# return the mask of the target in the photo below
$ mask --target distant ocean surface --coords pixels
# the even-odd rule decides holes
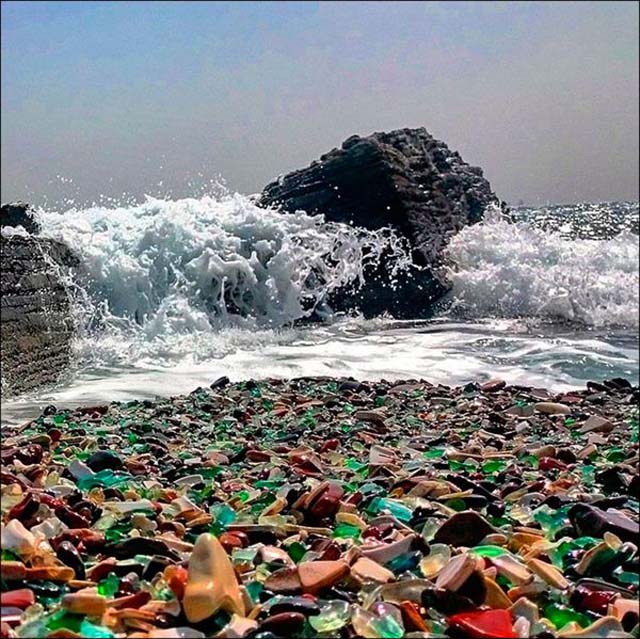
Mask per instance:
[[[150,198],[139,205],[39,213],[45,235],[65,241],[82,256],[84,272],[67,277],[81,334],[74,346],[75,366],[57,387],[2,403],[2,423],[13,423],[35,417],[45,405],[72,406],[186,393],[223,375],[236,379],[317,375],[350,376],[361,379],[424,378],[432,382],[452,385],[497,378],[559,391],[584,386],[586,381],[622,376],[638,383],[639,252],[638,247],[639,207],[637,202],[597,203],[514,209],[511,222],[495,211],[488,211],[483,223],[465,229],[450,242],[447,259],[453,290],[434,319],[408,322],[387,317],[365,320],[359,317],[329,316],[324,324],[300,324],[310,306],[320,304],[327,292],[347,284],[357,285],[368,256],[389,248],[395,255],[388,269],[405,269],[409,259],[400,241],[390,233],[365,231],[300,214],[288,215],[256,208],[252,198],[235,194],[170,201]]]

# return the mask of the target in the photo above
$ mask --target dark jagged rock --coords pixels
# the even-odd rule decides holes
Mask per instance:
[[[70,343],[74,328],[68,295],[59,273],[59,265],[72,266],[78,264],[77,258],[66,245],[52,240],[35,236],[16,235],[4,236],[0,237],[1,302],[0,323],[1,342],[2,394],[7,397],[56,381],[67,368],[70,360]],[[22,225],[27,231],[38,232],[37,224],[32,218],[27,205],[12,204],[2,206],[2,227]]]
[[[385,133],[375,133],[367,137],[353,136],[306,168],[295,171],[267,185],[260,198],[262,205],[277,205],[289,211],[304,210],[309,214],[322,213],[328,220],[349,223],[371,229],[392,225],[406,236],[427,265],[438,259],[450,235],[467,225],[479,222],[487,205],[500,203],[480,168],[466,164],[457,152],[451,151],[444,142],[436,140],[423,128],[397,130]]]
[[[16,202],[3,205],[0,210],[0,227],[15,227],[22,226],[29,234],[36,234],[40,232],[40,227],[35,218],[33,210],[30,205],[22,202]]]
[[[356,304],[369,316],[387,309],[399,317],[419,317],[428,312],[433,302],[446,293],[448,286],[443,274],[438,271],[442,258],[442,252],[451,237],[465,226],[480,221],[487,205],[500,203],[480,169],[464,162],[458,153],[449,149],[445,143],[435,139],[423,128],[376,133],[366,137],[353,136],[306,168],[292,172],[267,185],[259,198],[259,205],[277,206],[287,211],[303,210],[310,214],[323,214],[327,220],[352,224],[369,229],[377,229],[390,226],[408,239],[413,250],[415,263],[427,268],[420,273],[407,276],[391,286],[384,265],[368,274],[368,284],[357,294],[342,294],[333,300],[342,310]]]

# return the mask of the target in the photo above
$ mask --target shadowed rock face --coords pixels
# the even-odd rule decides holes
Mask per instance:
[[[3,205],[0,210],[0,226],[15,227],[22,226],[28,233],[35,234],[40,231],[40,227],[33,214],[33,211],[28,204],[21,202],[16,202]]]
[[[426,264],[434,264],[450,236],[465,226],[480,221],[487,204],[501,204],[480,169],[464,162],[458,153],[449,149],[445,143],[435,139],[423,128],[398,130],[385,133],[375,133],[367,137],[352,136],[343,143],[340,149],[334,149],[306,168],[295,171],[267,185],[263,191],[260,200],[263,205],[277,205],[288,211],[303,210],[310,214],[321,213],[329,220],[349,223],[371,229],[392,226],[406,235]]]
[[[70,344],[74,329],[69,300],[63,283],[58,274],[57,265],[77,265],[77,259],[64,244],[35,236],[14,235],[10,237],[0,237],[0,282],[1,302],[0,321],[2,388],[2,395],[6,397],[24,392],[42,385],[55,382],[68,366],[71,352]],[[22,204],[2,205],[1,214],[2,226],[21,226],[34,232],[38,230],[27,206]]]
[[[428,268],[419,276],[400,283],[397,294],[386,284],[383,272],[374,273],[367,290],[355,295],[344,295],[338,306],[342,309],[357,299],[362,311],[371,316],[388,309],[398,317],[420,317],[428,314],[433,302],[448,290],[447,284],[437,270],[449,238],[465,226],[479,222],[487,205],[500,203],[480,169],[464,162],[458,153],[449,149],[445,143],[435,139],[423,128],[376,133],[366,137],[352,136],[343,143],[340,149],[334,149],[306,168],[295,171],[266,185],[258,202],[264,206],[277,206],[286,211],[303,210],[310,214],[323,214],[327,220],[348,223],[371,229],[391,226],[409,239],[416,263]]]

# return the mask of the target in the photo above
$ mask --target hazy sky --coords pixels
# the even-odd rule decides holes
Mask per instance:
[[[422,126],[460,152],[465,160],[483,167],[495,190],[504,200],[534,203],[638,198],[638,48],[638,2],[429,3],[201,2],[6,2],[2,3],[2,201],[76,195],[84,201],[103,195],[158,193],[170,187],[177,196],[189,193],[188,183],[223,175],[232,189],[254,193],[280,173],[304,166],[351,135],[408,126]]]

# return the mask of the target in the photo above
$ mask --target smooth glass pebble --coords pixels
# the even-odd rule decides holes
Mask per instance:
[[[335,528],[333,532],[333,537],[338,538],[347,538],[356,540],[360,538],[361,532],[360,528],[350,524],[346,523],[339,523]]]
[[[469,549],[469,553],[475,554],[482,557],[486,557],[490,558],[494,557],[498,557],[506,555],[512,555],[509,551],[504,548],[497,546],[489,545],[484,546],[477,546]]]
[[[431,544],[429,554],[420,561],[420,570],[425,577],[429,578],[436,577],[439,573],[449,561],[451,557],[451,548],[446,544]]]
[[[317,632],[328,633],[334,632],[345,626],[348,622],[350,618],[350,606],[346,601],[335,600],[323,604],[319,614],[308,618],[309,625]]]
[[[377,637],[393,639],[401,639],[404,635],[404,629],[402,625],[391,616],[384,617],[378,617],[371,622],[371,629],[375,632]]]
[[[418,551],[414,551],[412,552],[404,553],[394,558],[385,564],[385,567],[397,574],[414,570],[418,565],[422,557],[422,553]]]
[[[516,637],[513,627],[513,620],[510,613],[505,610],[486,610],[484,611],[473,611],[460,613],[452,616],[448,619],[449,626],[462,629],[466,636],[479,639],[483,639],[502,638],[507,639]]]
[[[109,598],[114,597],[118,590],[119,589],[120,579],[114,572],[108,574],[108,576],[99,583],[97,589],[99,594]]]
[[[391,608],[382,609],[378,609],[377,614],[368,611],[356,605],[353,610],[351,618],[351,622],[357,635],[369,639],[378,639],[383,638],[398,639],[404,636],[404,629],[401,620],[398,620],[395,615],[390,612]],[[389,606],[389,604],[382,604],[382,606]]]
[[[46,623],[47,628],[51,631],[65,629],[80,633],[81,626],[84,619],[84,615],[78,614],[68,613],[62,610],[61,611],[55,612],[49,617]]]
[[[97,625],[90,622],[85,618],[80,625],[80,633],[82,637],[104,639],[109,639],[115,636],[113,632],[103,626]]]
[[[544,616],[555,625],[555,627],[561,630],[568,624],[573,622],[584,628],[592,624],[593,618],[583,613],[578,612],[560,604],[551,604],[544,608]]]

